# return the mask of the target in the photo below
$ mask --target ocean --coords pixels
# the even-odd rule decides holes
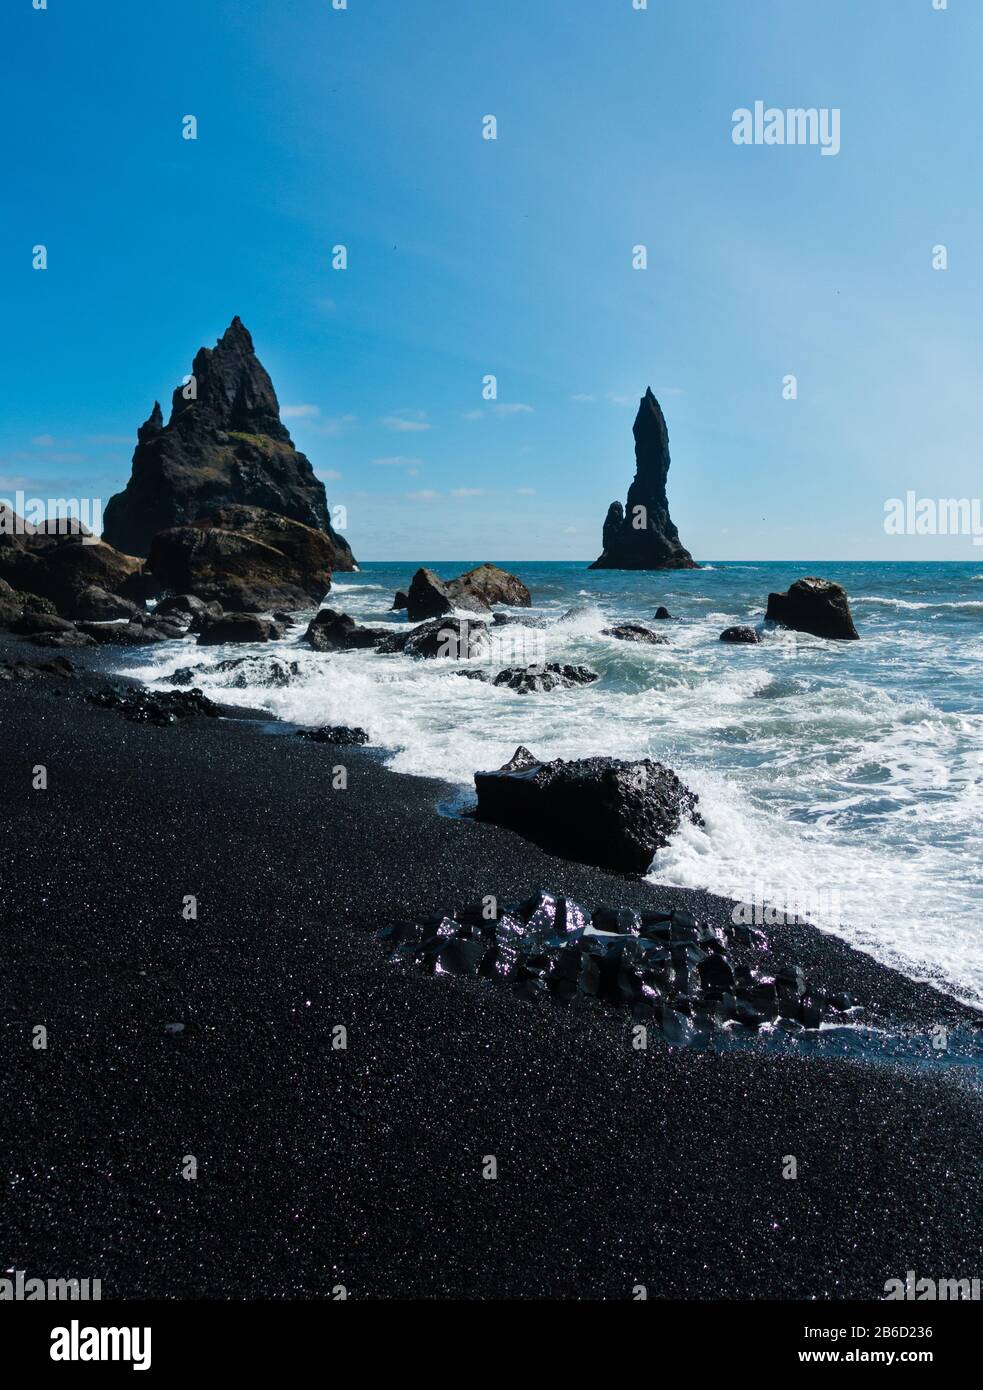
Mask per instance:
[[[983,1009],[983,680],[983,556],[976,564],[709,562],[695,571],[643,573],[587,570],[586,562],[505,563],[532,591],[530,616],[547,618],[547,627],[509,625],[495,633],[500,646],[488,669],[540,660],[588,664],[602,675],[596,685],[526,696],[453,674],[461,664],[371,653],[317,654],[294,638],[265,647],[194,647],[194,639],[161,645],[125,659],[128,673],[165,688],[177,667],[195,666],[194,682],[212,697],[260,707],[293,724],[361,724],[396,772],[442,777],[460,788],[463,805],[475,770],[501,765],[521,743],[541,757],[650,756],[669,765],[699,794],[706,828],[685,827],[652,864],[652,881],[711,890],[746,904],[746,915],[776,928],[795,915],[835,932],[881,961]],[[759,646],[733,646],[717,640],[724,626],[762,620],[768,594],[807,574],[819,574],[847,588],[861,642],[828,642],[800,634],[768,633]],[[327,603],[374,627],[406,621],[390,611],[394,591],[407,587],[415,564],[365,563],[358,573],[337,576]],[[612,621],[651,621],[659,604],[668,607],[675,621],[651,624],[670,638],[667,647],[625,643],[600,634]],[[271,656],[298,662],[299,672],[282,688],[265,682]],[[453,577],[478,561],[432,562],[442,577]],[[217,672],[219,662],[247,654],[251,661],[234,672]]]

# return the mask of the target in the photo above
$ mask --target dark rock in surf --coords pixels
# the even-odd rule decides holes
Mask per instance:
[[[222,618],[210,624],[198,638],[198,645],[218,645],[226,643],[263,642],[279,639],[282,635],[281,629],[271,620],[249,613],[225,613]]]
[[[492,648],[486,624],[470,619],[461,619],[447,616],[426,622],[406,633],[390,633],[380,640],[377,649],[380,653],[389,654],[400,652],[418,658],[474,659],[488,657]]]
[[[759,644],[762,640],[760,634],[756,629],[749,626],[738,625],[730,627],[721,632],[719,640],[723,642],[738,644]]]
[[[431,570],[421,566],[413,576],[407,596],[406,610],[409,622],[417,622],[450,614],[456,608],[463,608],[476,613],[486,613],[489,607],[478,597],[466,594],[458,596],[451,593],[450,587]]]
[[[297,730],[297,736],[313,742],[343,746],[366,745],[369,741],[368,734],[364,729],[354,726],[326,726],[316,728]]]
[[[600,634],[612,637],[618,640],[657,645],[664,645],[669,641],[664,635],[655,632],[640,623],[622,623],[609,628],[602,629]]]
[[[391,611],[402,611],[406,609],[408,605],[408,595],[403,591],[398,591],[395,595]]]
[[[478,802],[474,817],[513,829],[541,846],[577,860],[626,874],[645,874],[657,850],[666,846],[684,818],[696,825],[704,824],[696,808],[698,799],[671,770],[649,759],[632,762],[602,757],[542,763],[520,745],[510,761],[498,770],[474,773]]]
[[[839,584],[816,577],[806,577],[794,582],[784,594],[774,592],[769,594],[765,621],[827,639],[858,640],[859,636],[854,624],[846,592]]]
[[[603,526],[601,556],[590,568],[603,569],[647,570],[697,568],[691,555],[680,542],[678,532],[669,514],[666,487],[670,459],[667,428],[661,406],[648,388],[641,401],[634,425],[636,472],[628,493],[626,510],[619,501],[611,504]]]
[[[187,629],[194,633],[201,633],[209,624],[223,617],[222,605],[214,601],[207,602],[193,595],[182,594],[160,599],[154,610],[154,616],[180,622],[186,622]]]
[[[659,606],[654,616],[654,619],[662,621],[672,620],[672,616],[668,609],[664,606]]]
[[[521,694],[546,692],[559,688],[568,688],[589,684],[599,679],[599,674],[587,666],[551,663],[540,666],[518,667],[504,669],[496,675],[493,682],[494,686],[507,687]]]
[[[129,721],[163,726],[198,715],[216,717],[220,709],[198,689],[187,691],[158,692],[126,690],[114,690],[95,692],[82,697],[89,703],[118,711]]]
[[[361,627],[348,615],[332,609],[322,609],[312,619],[304,635],[304,640],[317,651],[348,651],[376,647],[383,638],[389,635],[388,630]]]

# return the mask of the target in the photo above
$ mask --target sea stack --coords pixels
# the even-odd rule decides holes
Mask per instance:
[[[667,428],[662,408],[648,387],[641,400],[633,429],[635,443],[636,473],[628,492],[626,509],[618,500],[611,504],[604,523],[602,535],[603,553],[589,568],[597,569],[651,570],[697,568],[696,563],[680,541],[678,532],[669,514],[666,487],[670,458]]]
[[[125,554],[147,557],[153,536],[162,530],[189,524],[222,506],[239,505],[262,508],[327,534],[335,554],[333,569],[350,571],[355,565],[349,544],[331,528],[324,486],[303,454],[297,451],[280,417],[278,400],[269,376],[257,358],[250,334],[237,315],[214,349],[203,348],[195,355],[190,379],[173,391],[170,419],[166,425],[158,402],[139,431],[130,478],[123,492],[112,496],[105,509],[103,538]]]

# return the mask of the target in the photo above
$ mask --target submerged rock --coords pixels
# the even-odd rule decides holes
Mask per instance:
[[[765,621],[779,624],[787,628],[830,639],[859,640],[859,635],[854,624],[847,595],[843,587],[831,581],[813,577],[805,577],[794,582],[785,594],[773,592],[769,594]]]
[[[474,773],[478,802],[474,817],[512,829],[545,848],[574,859],[627,874],[645,874],[657,850],[666,846],[684,818],[696,825],[704,824],[696,808],[698,799],[671,770],[649,759],[632,762],[602,757],[543,763],[521,745],[508,763],[498,770]]]
[[[601,630],[601,635],[606,635],[619,640],[650,644],[667,644],[668,640],[664,635],[655,632],[641,624],[629,622],[620,624]]]
[[[638,570],[697,568],[691,555],[682,545],[669,513],[666,488],[670,459],[667,427],[662,410],[650,388],[641,399],[634,426],[636,473],[628,492],[627,509],[618,501],[612,503],[603,526],[601,556],[590,568]]]
[[[729,627],[720,633],[719,641],[737,644],[759,644],[762,640],[759,632],[753,627],[742,625]]]
[[[519,693],[537,693],[589,684],[599,679],[598,673],[583,665],[567,665],[555,663],[537,666],[505,668],[494,677],[493,685],[507,687]]]

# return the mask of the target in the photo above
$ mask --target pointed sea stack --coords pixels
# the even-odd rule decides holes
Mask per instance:
[[[139,430],[131,477],[124,490],[111,498],[105,509],[103,539],[126,554],[147,557],[155,533],[191,523],[220,507],[235,504],[262,508],[326,533],[336,554],[332,569],[351,570],[355,563],[349,545],[331,527],[324,487],[306,457],[296,450],[280,418],[278,401],[270,378],[256,356],[250,334],[237,315],[214,349],[202,348],[194,358],[191,383],[174,389],[170,421],[165,425],[159,403]]]
[[[692,556],[681,544],[677,530],[669,515],[666,487],[670,458],[667,427],[662,409],[648,387],[641,401],[633,429],[635,443],[636,473],[628,493],[626,510],[618,500],[610,505],[604,524],[602,535],[603,554],[589,568],[597,569],[649,570],[698,568]]]

